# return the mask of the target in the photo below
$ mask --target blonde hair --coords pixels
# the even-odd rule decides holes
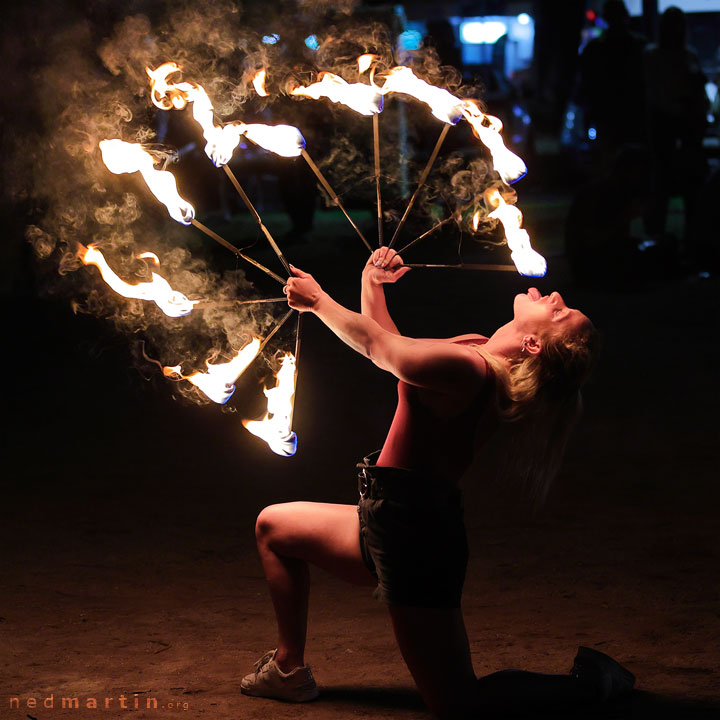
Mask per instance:
[[[474,346],[494,371],[496,378],[495,406],[498,417],[504,426],[506,446],[500,475],[520,479],[528,488],[539,506],[546,498],[549,488],[559,469],[572,428],[582,412],[581,388],[590,376],[595,365],[599,349],[599,333],[589,321],[580,328],[558,333],[548,334],[541,338],[542,344],[540,353],[512,358],[509,366],[478,345]]]

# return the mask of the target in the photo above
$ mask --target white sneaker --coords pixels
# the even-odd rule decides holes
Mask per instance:
[[[277,699],[292,702],[305,702],[317,698],[319,694],[314,678],[308,665],[296,668],[289,673],[283,673],[275,662],[277,648],[265,654],[255,664],[255,671],[242,679],[241,686],[241,692],[247,695]]]

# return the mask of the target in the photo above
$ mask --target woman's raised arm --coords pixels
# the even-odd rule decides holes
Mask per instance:
[[[399,335],[400,332],[389,314],[384,293],[383,285],[387,283],[394,283],[411,269],[401,267],[402,260],[395,250],[382,247],[372,253],[366,264],[362,274],[361,311],[363,315],[373,319],[386,331]]]
[[[284,289],[290,306],[301,311],[310,311],[319,317],[327,327],[349,346],[398,378],[412,385],[449,393],[476,391],[486,377],[486,363],[478,354],[467,346],[412,339],[386,330],[374,319],[354,312],[342,306],[325,293],[312,276],[292,267],[295,277],[291,277]]]

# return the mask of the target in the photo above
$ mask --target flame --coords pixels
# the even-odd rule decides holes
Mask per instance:
[[[108,169],[115,174],[140,172],[148,187],[158,200],[166,206],[171,217],[177,221],[187,225],[191,223],[195,215],[194,207],[178,194],[175,178],[170,172],[156,170],[154,166],[155,162],[151,155],[144,150],[141,145],[125,142],[118,139],[102,140],[99,144],[103,161]]]
[[[82,262],[86,265],[94,265],[99,269],[104,281],[116,292],[124,297],[152,301],[169,317],[181,317],[189,314],[199,301],[191,301],[183,294],[172,289],[167,280],[159,275],[153,272],[151,282],[142,282],[134,285],[121,280],[118,276],[109,266],[102,253],[91,245],[86,248],[81,245],[78,254]],[[144,253],[140,256],[153,256],[157,261],[157,257],[152,253]]]
[[[265,87],[266,75],[266,70],[263,68],[256,73],[252,80],[252,83],[256,91],[260,96],[265,97],[270,96]]]
[[[267,400],[267,412],[264,418],[258,421],[248,420],[243,420],[243,424],[248,431],[264,440],[273,452],[282,456],[291,456],[295,454],[297,446],[297,435],[291,430],[296,374],[296,363],[295,358],[291,353],[287,353],[282,360],[282,364],[277,374],[277,384],[274,388],[264,390]]]
[[[479,224],[480,217],[481,215],[480,210],[477,210],[474,214],[472,220],[472,227],[473,231],[477,231]]]
[[[361,74],[365,73],[371,66],[376,57],[374,54],[364,54],[357,57],[358,71]]]
[[[140,253],[136,257],[139,259],[148,259],[152,260],[155,265],[159,265],[160,263],[158,256],[154,253],[148,251]]]
[[[382,112],[384,104],[382,93],[377,87],[363,83],[348,83],[342,78],[330,72],[321,72],[320,81],[307,86],[300,86],[290,91],[290,95],[305,96],[316,100],[322,97],[326,97],[333,102],[342,104],[365,116],[370,116]]]
[[[152,102],[159,108],[165,110],[174,109],[182,109],[191,102],[194,120],[201,126],[206,143],[205,152],[218,168],[228,162],[239,142],[241,134],[234,125],[216,126],[214,122],[214,110],[211,102],[203,87],[195,83],[186,82],[168,83],[167,76],[181,71],[181,67],[173,62],[168,62],[153,70],[145,68],[150,80]]]
[[[208,373],[196,372],[189,376],[182,375],[180,365],[163,367],[163,374],[168,377],[177,376],[181,379],[187,380],[196,386],[212,401],[219,404],[225,404],[233,394],[235,390],[234,383],[247,368],[257,355],[262,341],[258,338],[253,338],[253,340],[239,351],[236,356],[226,363],[213,364],[206,362]]]
[[[204,151],[217,167],[228,164],[243,134],[262,147],[284,157],[294,157],[300,154],[305,145],[305,141],[299,130],[292,126],[284,125],[272,126],[257,124],[232,123],[224,126],[215,125],[213,106],[204,88],[196,83],[182,82],[172,84],[167,82],[168,75],[181,70],[177,63],[166,63],[155,70],[146,69],[151,82],[151,95],[156,106],[162,109],[183,109],[188,102],[192,103],[193,117],[203,130],[203,135],[207,143]],[[266,72],[264,68],[253,77],[253,84],[260,95],[269,95],[264,89]]]
[[[280,125],[272,126],[261,124],[240,124],[236,126],[239,132],[256,144],[278,155],[285,157],[295,157],[300,155],[306,143],[298,128],[287,125]]]
[[[464,100],[462,106],[463,115],[473,128],[473,132],[490,151],[495,169],[506,183],[511,184],[522,178],[527,172],[527,167],[521,158],[505,147],[501,133],[503,126],[499,118],[482,113],[472,100]]]
[[[146,71],[150,79],[151,91],[151,99],[154,105],[162,110],[177,109],[182,109],[186,106],[188,99],[187,94],[192,88],[191,83],[184,83],[172,84],[167,82],[168,76],[181,71],[180,66],[173,62],[166,62],[154,70],[146,66]]]
[[[449,124],[456,124],[463,116],[462,101],[445,89],[434,86],[417,77],[409,67],[403,66],[397,66],[389,71],[385,77],[385,81],[381,91],[384,94],[391,92],[401,93],[410,95],[430,106],[432,114],[440,120]]]
[[[487,216],[499,220],[503,226],[507,243],[511,251],[511,258],[519,273],[524,276],[541,277],[545,275],[547,270],[547,263],[543,256],[532,249],[529,236],[526,230],[522,229],[522,213],[516,206],[507,204],[497,188],[492,188],[485,191],[485,201],[491,207],[496,208]]]

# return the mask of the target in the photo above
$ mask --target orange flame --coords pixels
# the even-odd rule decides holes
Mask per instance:
[[[362,54],[357,58],[358,70],[360,74],[365,73],[371,66],[376,57],[374,54]]]
[[[156,170],[154,166],[155,162],[151,155],[144,150],[141,145],[122,141],[118,139],[102,140],[99,144],[103,161],[108,169],[115,174],[140,172],[150,190],[160,202],[166,206],[172,218],[179,222],[187,225],[191,223],[195,215],[194,207],[182,198],[177,191],[177,185],[174,177],[170,172]]]
[[[185,82],[171,83],[167,81],[168,76],[181,71],[181,67],[173,62],[168,62],[153,70],[145,68],[150,80],[152,102],[159,108],[164,110],[184,108],[188,102],[192,103],[193,118],[201,126],[206,143],[205,152],[217,167],[229,162],[240,138],[240,134],[233,125],[221,127],[215,125],[213,106],[204,88],[196,83]]]
[[[297,435],[291,430],[296,376],[296,365],[295,358],[291,353],[287,353],[284,357],[280,368],[276,375],[278,384],[273,388],[264,390],[267,400],[267,412],[264,418],[258,421],[248,420],[243,420],[243,424],[248,431],[264,440],[273,452],[282,456],[290,456],[295,454],[297,446]]]
[[[546,259],[532,248],[528,232],[521,228],[522,222],[522,213],[516,206],[507,204],[497,188],[490,188],[484,193],[485,201],[491,207],[495,209],[487,216],[498,220],[502,223],[507,243],[511,251],[511,258],[519,273],[524,276],[541,277],[545,275],[547,270]]]
[[[417,77],[410,67],[398,66],[389,71],[385,76],[385,81],[381,91],[384,95],[391,92],[407,94],[427,104],[431,109],[432,114],[441,121],[450,124],[455,124],[462,118],[462,101],[445,89],[434,86]]]
[[[146,69],[151,82],[151,95],[156,106],[162,109],[183,109],[188,102],[192,103],[193,116],[203,130],[203,135],[207,143],[204,151],[217,167],[228,164],[243,134],[255,143],[279,155],[286,157],[299,156],[306,142],[298,129],[287,125],[272,126],[257,124],[232,123],[224,126],[215,126],[213,106],[204,88],[198,84],[186,82],[168,83],[167,76],[182,69],[175,63],[166,63],[154,70]],[[264,90],[265,69],[255,75],[253,82],[259,94],[269,95]]]
[[[477,231],[481,214],[480,215],[480,210],[477,210],[474,214],[472,220],[472,227],[473,231]]]
[[[138,254],[137,257],[139,259],[148,259],[152,260],[155,265],[159,265],[160,263],[158,256],[154,253],[148,251]]]
[[[494,167],[505,182],[510,184],[522,178],[527,172],[527,168],[522,159],[506,148],[501,134],[503,126],[499,118],[482,113],[475,103],[471,100],[464,100],[462,106],[463,115],[470,124],[474,133],[489,150],[493,160]]]
[[[103,279],[111,289],[124,297],[152,301],[169,317],[181,317],[189,314],[199,301],[191,301],[183,294],[174,290],[165,278],[153,272],[151,282],[142,282],[134,285],[121,280],[117,274],[110,268],[102,253],[91,245],[85,249],[81,244],[78,254],[82,262],[86,265],[94,265],[99,269]],[[157,257],[152,253],[143,253],[137,257],[153,256],[157,262]]]
[[[163,367],[163,374],[168,377],[177,377],[190,382],[200,389],[209,399],[218,404],[225,404],[235,392],[235,382],[251,363],[258,354],[262,340],[258,338],[254,338],[251,342],[245,346],[229,362],[216,364],[206,363],[208,369],[207,373],[196,372],[189,376],[183,376],[180,365]]]
[[[326,97],[334,103],[338,103],[346,106],[362,115],[369,116],[382,112],[384,104],[382,94],[377,87],[363,83],[348,83],[342,78],[330,72],[323,72],[319,75],[320,81],[307,86],[300,86],[290,91],[291,95],[308,97],[317,100],[321,97]]]
[[[260,96],[265,97],[270,96],[265,87],[266,77],[266,70],[263,68],[256,73],[252,80],[253,85],[256,91]]]

